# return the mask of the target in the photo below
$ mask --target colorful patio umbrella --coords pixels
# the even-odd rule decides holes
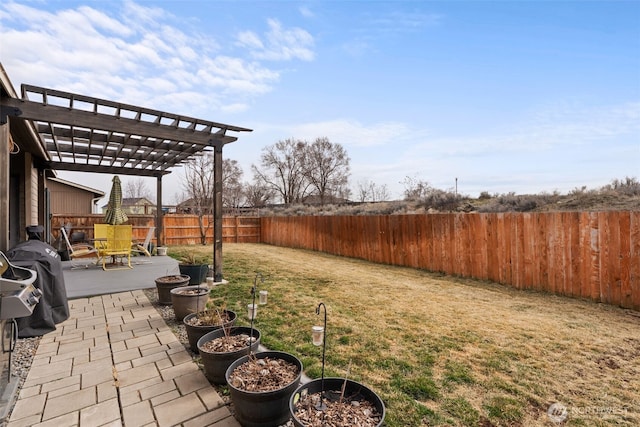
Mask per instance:
[[[105,223],[113,225],[123,224],[129,219],[122,208],[122,192],[120,180],[118,176],[114,176],[107,209],[104,219]]]

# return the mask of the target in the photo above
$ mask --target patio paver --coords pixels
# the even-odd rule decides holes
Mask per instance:
[[[218,394],[184,348],[153,307],[140,289],[118,293],[70,300],[70,318],[58,325],[56,330],[42,337],[32,365],[6,427],[35,426],[138,426],[194,426],[239,427],[238,422],[233,417]]]

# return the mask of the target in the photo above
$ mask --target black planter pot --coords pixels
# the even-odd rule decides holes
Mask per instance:
[[[186,275],[190,276],[189,285],[199,285],[204,282],[205,282],[208,271],[208,264],[179,264],[179,269],[180,273]]]
[[[254,354],[253,357],[261,359],[266,357],[283,360],[295,364],[298,368],[298,377],[288,385],[280,389],[266,392],[248,392],[237,388],[229,382],[230,374],[240,365],[248,361],[249,356],[244,356],[232,363],[225,373],[225,379],[228,384],[230,395],[234,405],[236,420],[244,427],[269,427],[278,426],[288,421],[290,417],[289,408],[289,401],[292,394],[298,387],[302,371],[302,362],[296,357],[288,353],[273,351],[267,351]]]
[[[228,328],[234,325],[237,317],[237,315],[234,311],[228,310],[223,310],[227,314],[230,320],[222,325],[204,325],[200,326],[191,324],[188,322],[200,313],[193,313],[184,317],[183,321],[191,350],[197,353],[198,351],[198,342],[201,337],[208,333],[221,328],[222,327]]]
[[[172,303],[171,298],[171,290],[180,287],[187,286],[191,278],[187,275],[168,275],[170,276],[165,276],[155,279],[156,286],[158,295],[158,304],[168,305]]]
[[[224,336],[225,332],[221,327],[202,336],[197,342],[197,346],[207,379],[217,384],[225,384],[226,380],[225,375],[227,370],[232,363],[245,355],[249,354],[249,347],[238,351],[220,353],[218,352],[208,352],[201,349],[205,343]],[[243,334],[252,335],[251,351],[255,353],[259,347],[261,334],[257,329],[253,328],[253,336],[251,333],[251,328],[247,327],[231,327],[228,333],[232,336]]]
[[[367,387],[360,383],[350,380],[346,380],[344,396],[348,396],[351,401],[356,400],[365,400],[373,404],[381,418],[379,422],[376,426],[378,427],[383,424],[385,416],[385,407],[383,401],[377,394]],[[322,379],[317,379],[309,382],[298,387],[290,397],[289,406],[290,414],[293,422],[296,427],[307,427],[300,420],[296,418],[296,404],[302,395],[319,393],[322,389]],[[345,378],[324,378],[324,398],[334,401],[339,399],[343,385],[345,382]],[[350,423],[344,426],[349,427]]]

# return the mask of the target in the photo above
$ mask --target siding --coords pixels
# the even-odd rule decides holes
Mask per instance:
[[[92,209],[93,194],[81,189],[68,186],[54,181],[48,180],[47,185],[50,191],[51,209],[52,214],[92,214]]]

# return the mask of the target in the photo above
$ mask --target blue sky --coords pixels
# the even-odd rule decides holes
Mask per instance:
[[[196,1],[4,1],[0,5],[0,59],[17,89],[24,82],[255,129],[224,149],[225,156],[239,161],[246,181],[252,180],[250,164],[258,164],[262,148],[285,138],[312,140],[321,136],[343,145],[351,157],[351,188],[355,191],[359,182],[371,181],[387,187],[392,198],[401,198],[405,177],[423,180],[440,189],[453,189],[457,177],[459,193],[476,196],[482,191],[505,193],[567,192],[583,185],[594,189],[624,176],[640,177],[640,1]],[[108,192],[112,177],[59,173],[62,177]],[[180,192],[180,170],[164,179],[165,202]],[[153,179],[148,186],[155,193]]]

